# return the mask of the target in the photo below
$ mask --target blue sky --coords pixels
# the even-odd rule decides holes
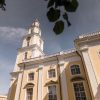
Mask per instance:
[[[29,0],[6,0],[7,4],[7,11],[3,12],[4,11],[0,10],[0,94],[5,94],[7,93],[10,81],[10,74],[9,74],[13,69],[14,66],[17,53],[17,49],[21,46],[21,40],[22,36],[26,33],[26,29],[30,26],[34,19],[38,18],[40,22],[41,26],[42,33],[42,37],[43,37],[45,42],[44,45],[44,53],[49,54],[69,49],[74,47],[73,42],[74,39],[80,34],[98,31],[100,30],[100,0],[80,0],[79,2],[79,6],[76,12],[74,13],[70,13],[69,15],[69,19],[72,24],[71,27],[67,28],[67,26],[64,31],[61,35],[56,36],[53,32],[52,30],[53,26],[53,24],[49,22],[46,16],[47,8],[46,9],[47,2],[46,4],[45,0],[30,0],[30,3]]]

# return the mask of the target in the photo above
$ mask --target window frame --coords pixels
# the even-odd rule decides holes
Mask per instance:
[[[25,52],[24,55],[24,60],[28,59],[28,52]]]
[[[81,74],[81,70],[80,65],[76,64],[74,64],[70,66],[70,71],[71,75],[80,75]],[[76,65],[76,68],[71,68],[74,67],[75,67]],[[72,72],[72,70],[73,70],[73,71]],[[78,71],[79,71],[79,72],[78,73]]]
[[[34,81],[34,75],[35,75],[34,72],[30,72],[30,73],[29,72],[27,76],[28,78],[27,77],[28,81]],[[32,74],[33,74],[33,79],[30,79],[29,74]]]
[[[55,100],[54,97],[56,94],[56,99],[57,100],[57,85],[56,84],[52,84],[52,85],[51,84],[47,86],[48,96],[48,100],[50,100],[49,98],[49,87],[52,86],[55,86],[55,95],[54,93],[53,95],[53,99],[51,99],[51,100]]]
[[[27,87],[26,89],[25,96],[25,100],[29,99],[26,97],[28,96],[27,91],[28,89],[32,89],[32,99],[30,100],[33,100],[33,87]]]
[[[50,69],[47,71],[47,78],[50,79],[51,78],[55,78],[57,76],[56,73],[56,69]],[[54,70],[55,74],[53,77],[53,73],[50,78],[49,72],[51,71]]]
[[[84,100],[87,100],[87,95],[86,95],[85,86],[83,81],[79,81],[79,82],[73,82],[72,84],[73,84],[74,97],[75,96],[75,98],[77,100],[77,98],[82,98],[83,97],[84,98]],[[80,88],[77,89],[77,91],[75,91],[75,87],[74,86],[75,84],[78,84],[79,85],[79,84],[82,84],[83,85],[83,87],[82,86],[80,86],[81,87],[81,89],[83,88],[83,91],[82,90],[80,90]],[[82,93],[84,94],[84,96],[82,96]],[[76,96],[76,94],[78,95]],[[86,99],[85,99],[86,98]],[[80,99],[79,100],[80,100]]]

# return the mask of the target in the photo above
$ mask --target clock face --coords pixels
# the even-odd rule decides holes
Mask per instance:
[[[33,32],[35,33],[39,33],[39,28],[38,27],[34,27]]]

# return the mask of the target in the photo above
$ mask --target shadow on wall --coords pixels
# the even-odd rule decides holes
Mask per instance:
[[[14,100],[15,96],[16,89],[17,85],[17,78],[13,83],[9,89],[8,95],[8,99],[6,100]],[[11,90],[11,92],[9,91]],[[9,93],[10,92],[10,95]]]
[[[48,98],[48,94],[46,94],[44,98],[43,99],[43,100],[47,100]]]
[[[97,92],[95,96],[95,100],[100,100],[100,85],[99,83],[97,90]]]

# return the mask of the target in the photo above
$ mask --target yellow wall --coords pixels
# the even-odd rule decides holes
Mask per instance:
[[[59,82],[58,75],[59,75],[57,71],[58,70],[57,67],[58,69],[57,65],[53,65],[51,66],[50,64],[43,67],[43,100],[48,100],[48,94],[47,96],[48,92],[48,86],[52,84],[48,84],[51,80],[57,83],[53,84],[56,85],[57,96],[57,100],[60,100],[60,93]],[[51,69],[55,69],[56,73],[56,77],[52,78],[48,78],[48,71]],[[47,84],[49,85],[46,85]]]
[[[62,100],[60,98],[60,94],[59,81],[57,71],[57,65],[52,66],[52,69],[55,69],[56,71],[56,77],[54,78],[48,78],[47,75],[49,69],[50,71],[50,68],[51,70],[50,65],[45,65],[47,66],[44,66],[42,70],[43,72],[43,77],[42,75],[43,81],[43,85],[42,83],[43,87],[43,100],[47,100],[48,96],[48,86],[51,84],[48,84],[51,80],[57,82],[55,85],[56,85],[57,94],[57,98],[59,98],[56,100]],[[38,70],[37,65],[36,67],[30,69],[29,70],[27,66],[27,69],[24,70],[24,73],[22,81],[21,91],[20,96],[20,100],[24,100],[25,96],[26,88],[24,88],[27,83],[29,83],[28,79],[27,81],[28,77],[28,73],[33,72],[34,72],[35,77],[34,75],[34,81],[30,82],[33,83],[34,83],[33,92],[33,94],[34,100],[38,100],[37,99],[38,94],[37,96],[38,89],[37,91],[38,87]],[[47,84],[49,85],[46,85]]]
[[[33,83],[34,84],[33,91],[34,96],[33,94],[34,100],[37,100],[37,92],[38,78],[38,71],[37,70],[39,69],[35,68],[30,68],[32,69],[25,69],[24,72],[23,76],[21,89],[20,96],[20,100],[25,100],[25,96],[26,94],[25,93],[27,88],[25,88],[26,84],[29,83]],[[34,80],[32,81],[28,81],[28,75],[30,72],[34,72]]]
[[[5,97],[0,97],[0,100],[7,100],[7,98]]]
[[[65,64],[66,72],[66,76],[67,82],[68,92],[69,100],[75,100],[75,95],[74,90],[73,83],[79,82],[83,82],[86,95],[87,100],[91,100],[91,98],[89,88],[87,84],[87,82],[84,70],[83,66],[81,62],[82,61],[78,61],[76,62],[67,63]],[[73,65],[79,65],[80,67],[81,74],[77,75],[72,75],[71,73],[70,66],[72,66]],[[71,79],[76,76],[81,76],[81,77],[85,79],[83,80],[71,82]]]
[[[92,63],[93,69],[94,69],[97,80],[98,84],[100,84],[100,53],[99,55],[100,49],[100,45],[96,45],[96,46],[89,47],[89,55]]]

